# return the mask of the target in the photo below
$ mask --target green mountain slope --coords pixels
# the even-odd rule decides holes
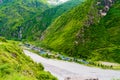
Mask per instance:
[[[97,9],[94,9],[94,5],[93,7],[94,1],[89,1],[89,0],[87,1],[83,4],[75,8],[67,13],[64,14],[57,19],[52,24],[45,33],[46,34],[42,36],[46,38],[44,40],[43,42],[48,44],[51,48],[55,48],[57,50],[61,50],[65,52],[66,53],[73,54],[71,53],[75,54],[72,52],[77,50],[72,50],[78,43],[81,44],[81,47],[83,43],[82,42],[78,42],[77,39],[77,35],[78,37],[81,36],[81,39],[78,41],[82,41],[82,37],[83,38],[81,34],[79,34],[83,32],[84,35],[84,30],[81,29],[85,26],[86,27],[93,23],[89,23],[91,24],[87,23],[87,22],[89,18],[88,19],[89,15],[87,14],[90,14],[94,16],[95,14],[96,16],[96,17],[94,20],[95,22],[95,19],[96,19],[96,22],[99,17],[100,16],[97,16]]]
[[[99,24],[100,24],[106,28],[106,32],[108,33],[107,42],[108,42],[107,45],[108,47],[101,48],[96,50],[92,53],[94,53],[94,55],[98,54],[97,60],[100,60],[98,59],[103,60],[101,59],[106,60],[108,60],[112,62],[119,62],[120,64],[119,58],[120,60],[120,36],[119,38],[120,30],[120,24],[119,26],[120,22],[120,8],[119,10],[120,6],[120,1],[116,1],[116,2],[111,8],[105,17],[102,19],[101,20]],[[105,35],[104,33],[103,35]]]
[[[33,62],[30,58],[25,56],[25,55],[20,48],[19,49],[18,43],[10,41],[6,41],[5,39],[1,38],[0,39],[0,80],[57,80],[56,78],[52,76],[49,72],[45,72],[43,67],[40,63],[38,64]]]
[[[107,29],[110,35],[110,39],[109,39],[111,43],[118,45],[120,45],[120,36],[119,38],[120,30],[120,24],[119,26],[120,22],[120,9],[119,11],[120,5],[120,1],[118,1],[118,3],[117,1],[115,5],[113,5],[113,6],[108,13],[107,16],[106,16],[102,19],[102,23],[100,24],[103,24]]]
[[[76,6],[82,2],[84,1],[81,0],[71,0],[67,2],[58,6],[45,10],[45,11],[36,17],[30,20],[25,22],[25,23],[22,24],[22,27],[25,29],[21,32],[23,32],[23,39],[35,40],[39,40],[40,37],[42,32],[51,24],[54,20],[65,12],[71,9]]]
[[[20,37],[19,33],[21,28],[20,28],[22,23],[23,23],[28,20],[34,17],[38,14],[42,13],[44,10],[48,9],[48,7],[45,3],[44,5],[45,1],[43,3],[43,0],[18,0],[20,1],[16,0],[3,0],[3,3],[0,4],[0,35],[2,36],[6,36],[8,38],[20,38]],[[7,34],[4,34],[5,33]]]
[[[99,9],[105,8],[103,7],[109,4],[103,2],[108,0],[105,0],[101,2],[104,5],[96,5],[98,2],[94,0],[85,0],[87,1],[83,4],[79,6],[64,14],[55,20],[47,30],[43,33],[42,38],[41,38],[44,45],[45,46],[50,49],[56,50],[57,51],[62,52],[70,56],[74,56],[79,58],[95,60],[99,60],[115,62],[119,62],[120,56],[119,52],[120,48],[118,47],[119,45],[119,39],[118,35],[120,30],[118,25],[119,23],[119,13],[120,15],[119,8],[119,2],[116,2],[113,7],[109,10],[108,14],[105,17],[101,18],[99,13],[98,15]],[[110,2],[109,5],[111,5]],[[104,12],[106,11],[104,10],[103,10]],[[118,22],[115,21],[117,20]],[[115,58],[117,59],[114,59]]]

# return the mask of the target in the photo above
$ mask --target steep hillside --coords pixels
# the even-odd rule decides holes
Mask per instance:
[[[120,36],[119,38],[120,30],[120,24],[119,26],[120,22],[120,1],[117,1],[116,4],[113,5],[113,6],[107,14],[107,16],[106,16],[101,20],[101,24],[103,24],[106,28],[108,31],[110,35],[110,39],[109,39],[111,43],[116,45],[120,45]]]
[[[102,18],[99,24],[100,24],[106,28],[106,32],[108,33],[107,42],[108,40],[107,47],[101,48],[94,51],[93,54],[96,55],[96,54],[98,55],[96,59],[99,60],[100,58],[100,60],[104,59],[102,60],[107,60],[113,62],[119,62],[120,64],[119,58],[120,60],[120,36],[119,38],[120,30],[120,24],[119,26],[120,22],[120,1],[116,1],[116,3],[112,6],[107,14],[104,18]],[[103,35],[105,35],[104,33]]]
[[[42,32],[52,23],[55,19],[64,13],[76,6],[82,2],[84,2],[82,0],[78,0],[74,1],[75,0],[71,0],[63,4],[56,7],[55,7],[48,9],[41,14],[34,18],[30,20],[25,22],[26,23],[23,23],[21,27],[25,28],[24,29],[23,31],[22,29],[23,39],[35,40],[39,40]]]
[[[48,9],[48,7],[45,3],[44,5],[45,1],[41,0],[18,0],[20,1],[16,0],[2,0],[0,6],[0,35],[3,36],[7,37],[8,38],[21,38],[22,35],[18,35],[21,33],[22,27],[21,29],[21,24],[30,19],[34,17],[38,14],[42,13],[44,10]],[[4,34],[5,33],[7,34]]]
[[[113,2],[111,2],[108,0],[97,0],[99,1],[93,0],[85,0],[87,1],[83,4],[79,6],[64,14],[55,20],[52,24],[43,34],[41,38],[44,45],[45,46],[50,49],[56,50],[57,51],[62,52],[70,56],[74,56],[80,58],[96,60],[101,60],[115,62],[119,62],[120,57],[120,54],[118,53],[120,49],[116,45],[115,46],[113,42],[120,42],[118,41],[119,39],[118,35],[119,31],[119,27],[117,22],[115,22],[115,20],[119,21],[119,5],[120,3],[118,2],[117,1],[111,9],[112,4],[113,6],[114,0],[110,0]],[[114,32],[111,31],[114,30]],[[106,7],[107,5],[107,9]],[[117,17],[118,19],[116,19]],[[106,17],[103,17],[104,16]],[[110,27],[111,26],[113,27]],[[94,56],[96,57],[93,57]],[[114,59],[115,58],[117,59]]]
[[[75,52],[73,51],[77,51],[75,49],[79,47],[77,46],[85,46],[82,44],[86,43],[84,38],[90,37],[86,34],[85,36],[84,32],[85,34],[85,29],[89,28],[91,24],[97,23],[99,19],[98,10],[94,8],[96,6],[94,5],[95,1],[93,0],[94,1],[87,0],[85,3],[64,14],[57,19],[52,24],[45,33],[46,34],[43,34],[42,38],[44,38],[43,42],[48,44],[48,46],[52,47],[50,48],[55,48],[55,50],[65,51],[63,52],[68,53],[70,54],[68,55],[76,55],[74,54]],[[89,40],[88,38],[87,42]],[[89,31],[91,31],[90,29]]]
[[[10,41],[5,40],[5,39],[0,37],[0,80],[57,80],[56,78],[52,76],[49,72],[45,72],[43,66],[40,64],[34,63],[30,58],[25,56],[21,49],[19,48],[18,43]]]

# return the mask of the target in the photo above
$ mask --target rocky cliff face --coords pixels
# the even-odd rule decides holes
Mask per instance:
[[[99,1],[95,4],[98,6],[99,12],[101,16],[106,16],[108,11],[109,11],[110,7],[114,4],[115,0],[97,0]]]

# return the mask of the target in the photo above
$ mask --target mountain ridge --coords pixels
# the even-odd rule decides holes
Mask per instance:
[[[110,8],[110,10],[104,10],[105,9],[107,4],[99,5],[96,6],[97,1],[93,0],[94,1],[87,0],[83,5],[75,8],[67,13],[64,14],[55,20],[52,24],[43,34],[42,39],[43,45],[50,49],[60,52],[62,52],[67,55],[76,57],[81,58],[93,60],[101,60],[114,62],[119,62],[119,56],[120,54],[118,53],[119,49],[119,46],[117,49],[117,46],[109,40],[112,34],[109,34],[108,29],[107,31],[106,27],[102,21],[105,17],[109,16],[109,13],[113,10],[115,6],[118,6],[117,1],[113,4],[109,4],[114,6],[109,6]],[[107,14],[103,16],[99,12],[101,9]],[[109,21],[107,18],[104,22]],[[114,60],[115,56],[117,58]],[[120,39],[116,39],[114,40],[119,40]],[[108,55],[108,57],[104,56],[107,55]],[[93,57],[94,55],[95,57],[95,58]],[[101,7],[102,5],[102,8],[100,8]],[[113,17],[108,17],[111,18]],[[108,26],[110,25],[109,23]],[[117,30],[119,31],[118,28]],[[108,0],[104,0],[106,1]],[[117,14],[116,12],[115,14]],[[116,22],[115,24],[117,24]],[[118,42],[120,41],[116,41]],[[112,46],[113,44],[114,46]],[[114,23],[114,20],[113,21]],[[98,56],[99,55],[101,56]]]
[[[69,1],[65,3],[60,5],[46,10],[42,13],[33,19],[30,20],[24,23],[23,26],[26,30],[23,31],[23,34],[25,34],[23,37],[23,39],[29,38],[29,40],[39,40],[39,38],[40,38],[43,31],[46,30],[53,21],[62,14],[68,11],[74,7],[80,4],[82,4],[83,1],[81,0],[75,0],[77,1],[72,0],[70,1]],[[28,24],[29,23],[29,25],[25,25]],[[37,24],[34,24],[35,23]],[[32,35],[33,34],[35,35]]]
[[[58,52],[61,52],[67,55],[79,58],[89,59],[93,60],[102,60],[102,58],[107,61],[115,62],[113,61],[119,62],[118,59],[119,46],[119,42],[120,38],[118,37],[119,33],[119,26],[116,22],[120,23],[119,22],[119,5],[120,1],[110,0],[97,0],[89,1],[91,0],[86,0],[86,1],[81,3],[81,4],[74,3],[74,5],[73,6],[72,2],[70,6],[69,1],[61,5],[55,7],[49,8],[50,7],[43,4],[40,6],[44,8],[43,11],[36,15],[36,10],[30,11],[31,15],[28,16],[28,13],[27,15],[28,17],[21,18],[20,17],[20,21],[15,18],[12,20],[14,21],[18,21],[18,22],[13,23],[8,21],[8,23],[3,26],[3,22],[5,22],[10,18],[15,17],[19,15],[17,18],[19,19],[20,15],[16,13],[16,15],[10,16],[8,18],[4,18],[5,14],[3,14],[0,16],[4,16],[0,18],[0,34],[1,36],[5,36],[11,39],[15,38],[17,40],[22,40],[22,39],[26,41],[37,41],[41,43],[43,47],[45,47]],[[105,54],[109,54],[110,59],[106,58]],[[4,7],[3,10],[2,8],[0,13],[8,11],[6,10],[4,11]],[[6,14],[7,15],[12,15],[14,11]],[[21,22],[25,19],[23,18],[27,18],[27,20],[23,21],[24,23]],[[34,6],[36,7],[33,2],[32,8]],[[112,59],[116,57],[117,56],[116,60]],[[97,57],[94,59],[93,56]],[[79,3],[80,0],[78,0]],[[74,0],[72,1],[75,2]],[[112,55],[115,54],[114,56]]]
[[[29,1],[23,0],[17,1],[11,0],[14,2],[8,3],[10,2],[6,3],[4,4],[6,5],[1,5],[0,8],[1,6],[0,10],[1,8],[0,12],[1,16],[0,14],[0,25],[1,23],[0,28],[1,28],[0,33],[1,36],[6,36],[8,39],[13,38],[17,38],[19,37],[18,33],[19,35],[19,29],[21,26],[21,24],[30,19],[38,14],[42,13],[44,10],[48,9],[48,5],[43,3],[44,2],[40,2],[43,0],[38,0],[34,1],[30,0]],[[3,33],[5,32],[6,34]],[[11,4],[13,5],[10,5]]]

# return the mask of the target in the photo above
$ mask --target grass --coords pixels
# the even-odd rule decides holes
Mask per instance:
[[[8,42],[1,41],[1,37],[0,40],[0,42],[3,44],[0,44],[0,80],[26,80],[30,79],[33,80],[56,80],[58,79],[53,76],[48,72],[44,71],[44,66],[43,68],[42,64],[33,62],[30,58],[25,55],[22,50],[18,45],[19,42],[11,41],[6,41]]]
[[[40,46],[42,46],[60,53],[63,53],[69,56],[80,58],[87,60],[99,61],[99,60],[111,62],[115,62],[120,63],[120,47],[119,49],[120,43],[120,36],[119,38],[120,31],[119,27],[120,11],[120,2],[118,1],[116,1],[112,7],[110,9],[105,17],[100,17],[100,14],[99,16],[98,11],[99,11],[96,5],[95,6],[96,2],[95,0],[86,0],[83,4],[79,5],[71,10],[63,14],[54,21],[47,30],[43,33],[42,37],[44,37],[44,39],[42,41],[43,45]],[[103,6],[105,5],[100,5]]]

